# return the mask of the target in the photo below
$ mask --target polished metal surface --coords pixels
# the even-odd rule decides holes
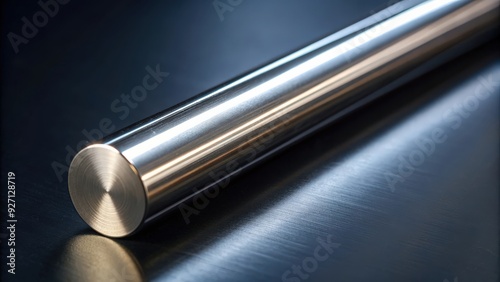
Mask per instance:
[[[113,237],[122,237],[136,232],[141,226],[177,205],[183,200],[209,187],[215,191],[227,183],[227,179],[252,163],[282,147],[295,137],[333,116],[338,117],[352,109],[376,90],[408,71],[477,33],[487,30],[497,19],[498,0],[478,1],[430,1],[419,4],[384,20],[360,32],[313,45],[209,93],[146,120],[84,149],[74,158],[69,171],[68,182],[72,201],[82,218],[98,232]]]
[[[482,44],[438,67],[414,77],[373,102],[314,133],[231,179],[215,198],[196,197],[184,204],[193,210],[188,224],[178,208],[129,237],[109,239],[94,232],[75,210],[68,191],[67,169],[73,157],[89,138],[82,131],[91,132],[94,139],[139,121],[233,78],[256,69],[386,8],[388,0],[258,0],[246,1],[225,14],[221,22],[210,1],[160,0],[136,1],[70,1],[26,44],[19,45],[19,53],[14,53],[6,34],[11,31],[21,36],[22,16],[30,17],[40,9],[37,2],[6,0],[4,4],[0,109],[0,170],[4,180],[10,170],[16,174],[16,275],[7,272],[8,236],[5,209],[0,212],[1,281],[215,281],[308,281],[343,282],[401,281],[416,282],[499,282],[499,268],[500,106],[500,38]],[[146,66],[156,67],[171,74],[128,112],[114,112],[110,104],[142,83]],[[336,247],[328,258],[315,265],[311,260],[320,241],[330,237]],[[399,165],[407,166],[411,156],[418,162],[391,188],[385,174],[399,175]],[[439,128],[445,133],[434,148],[428,140]],[[98,136],[100,121],[111,120],[106,133]],[[6,208],[7,185],[0,189],[1,208]],[[238,1],[216,0],[222,3],[234,3]]]

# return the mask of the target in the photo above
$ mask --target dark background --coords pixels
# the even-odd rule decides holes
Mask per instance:
[[[27,44],[20,44],[17,54],[8,39],[10,31],[22,36],[23,16],[30,20],[41,7],[34,1],[2,1],[1,114],[1,216],[1,281],[86,281],[133,281],[139,278],[180,281],[280,281],[283,274],[311,256],[321,240],[329,239],[337,245],[333,253],[306,277],[310,281],[498,281],[498,231],[500,61],[497,54],[498,40],[492,41],[419,78],[290,148],[235,179],[187,224],[177,210],[132,238],[113,240],[96,235],[79,217],[72,205],[67,189],[66,159],[86,137],[82,130],[94,132],[105,117],[119,129],[286,54],[366,17],[391,3],[381,0],[335,1],[274,0],[244,1],[219,17],[211,1],[74,1],[59,5],[59,9]],[[110,108],[113,101],[143,82],[147,66],[158,66],[170,75],[125,117]],[[8,274],[6,264],[6,212],[7,174],[10,170],[16,174],[16,275]],[[390,188],[386,176],[397,172],[400,164],[419,148],[415,140],[425,140],[437,129],[442,130],[446,136],[403,181]],[[463,110],[477,92],[488,96],[473,110]],[[292,273],[287,277],[302,280]]]

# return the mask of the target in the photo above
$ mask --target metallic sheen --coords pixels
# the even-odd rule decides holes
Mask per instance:
[[[144,224],[176,206],[182,201],[207,188],[225,185],[229,176],[233,175],[294,140],[311,132],[326,120],[345,114],[373,97],[373,92],[410,70],[495,23],[499,4],[497,0],[469,1],[450,1],[440,0],[425,2],[396,13],[390,8],[378,14],[387,16],[368,27],[350,27],[217,89],[178,106],[167,110],[104,139],[101,143],[88,146],[76,155],[70,167],[68,181],[71,198],[79,214],[93,229],[107,236],[120,237],[134,233]]]

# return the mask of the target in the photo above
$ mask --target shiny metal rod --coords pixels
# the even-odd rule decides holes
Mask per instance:
[[[439,55],[455,45],[494,26],[497,20],[499,0],[464,1],[436,0],[415,4],[394,13],[412,1],[405,1],[378,14],[386,18],[375,23],[362,22],[339,32],[215,90],[152,117],[106,138],[98,144],[93,144],[80,151],[71,163],[68,182],[70,195],[76,209],[85,222],[98,232],[111,237],[123,237],[136,232],[141,226],[176,206],[182,201],[207,188],[218,189],[227,183],[227,178],[282,147],[286,144],[335,116],[346,112],[370,97],[375,91],[406,72]]]

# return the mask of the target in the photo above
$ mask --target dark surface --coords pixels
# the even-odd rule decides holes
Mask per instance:
[[[234,179],[224,190],[186,224],[180,212],[175,212],[132,238],[111,241],[90,231],[74,210],[67,191],[66,173],[59,179],[53,168],[54,163],[66,164],[67,146],[73,150],[85,137],[81,131],[96,129],[102,119],[109,118],[117,130],[307,44],[384,8],[388,1],[323,1],[277,0],[272,1],[246,1],[220,19],[210,1],[135,1],[87,3],[74,1],[62,6],[57,14],[15,54],[7,38],[8,31],[20,34],[23,16],[31,17],[40,8],[35,2],[22,4],[12,1],[4,5],[2,21],[2,188],[2,281],[62,280],[119,281],[134,280],[138,277],[179,281],[281,280],[283,274],[311,256],[321,240],[329,239],[336,244],[333,252],[307,277],[309,281],[498,281],[498,231],[500,61],[496,52],[497,42],[490,43],[403,87]],[[126,116],[110,110],[110,103],[142,82],[146,66],[158,65],[170,75]],[[7,171],[16,173],[16,276],[6,273],[5,211]],[[423,140],[440,128],[447,139],[427,146],[422,161],[391,187],[387,179],[389,173],[397,174],[403,159],[420,150],[415,140]]]

